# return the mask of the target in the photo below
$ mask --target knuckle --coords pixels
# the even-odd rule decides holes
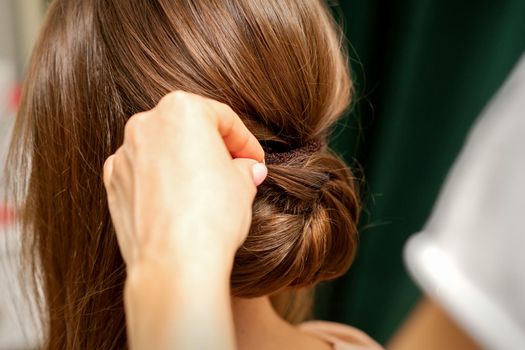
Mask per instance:
[[[149,115],[149,112],[141,112],[133,115],[129,120],[130,121],[134,120],[134,123],[144,123],[147,119]]]
[[[124,131],[124,142],[134,144],[140,143],[141,138],[140,125],[143,124],[145,116],[141,114],[140,115],[136,115],[129,119],[125,126]]]
[[[191,98],[191,94],[181,90],[176,90],[171,92],[166,95],[160,100],[159,105],[167,105],[171,107],[174,106],[183,106],[185,105],[189,102]]]
[[[225,103],[217,101],[214,101],[214,103],[216,103],[218,107],[224,110],[226,114],[236,114],[236,113],[231,106]]]
[[[159,104],[159,118],[169,124],[174,124],[184,123],[190,120],[193,115],[196,114],[196,109],[198,105],[196,96],[190,93],[180,90],[176,90],[164,96]]]

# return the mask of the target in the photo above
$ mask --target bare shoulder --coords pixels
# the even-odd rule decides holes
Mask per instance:
[[[334,349],[335,350],[381,350],[384,348],[365,333],[358,329],[344,324],[325,321],[309,321],[299,324],[297,327],[302,331],[312,334],[332,344]]]

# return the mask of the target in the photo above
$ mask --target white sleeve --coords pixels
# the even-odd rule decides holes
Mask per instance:
[[[405,259],[408,269],[416,281],[426,293],[440,303],[456,321],[483,346],[488,349],[525,349],[525,55],[518,64],[509,78],[478,120],[446,180],[430,218],[422,231],[410,238],[405,248]]]

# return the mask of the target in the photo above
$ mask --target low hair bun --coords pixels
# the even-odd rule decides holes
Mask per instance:
[[[232,291],[235,296],[246,297],[254,297],[271,294],[290,288],[301,288],[325,280],[333,279],[345,273],[354,259],[357,242],[357,225],[360,209],[360,202],[355,178],[343,161],[327,148],[310,154],[300,154],[284,163],[268,165],[268,177],[258,189],[258,193],[253,206],[253,216],[252,225],[248,237],[237,253],[232,274]]]

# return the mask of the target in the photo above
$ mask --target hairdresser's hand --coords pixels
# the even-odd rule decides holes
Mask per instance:
[[[235,252],[246,236],[251,222],[251,208],[257,185],[265,179],[266,167],[260,163],[264,158],[264,152],[255,137],[251,134],[231,108],[218,102],[185,92],[175,92],[164,97],[154,109],[132,116],[126,125],[124,143],[104,164],[104,181],[107,192],[109,207],[122,254],[127,266],[127,277],[124,296],[129,344],[132,349],[235,349],[235,341],[230,303],[229,278]]]
[[[266,168],[261,162],[264,158],[263,149],[232,109],[225,104],[193,94],[178,91],[166,95],[153,110],[133,115],[126,124],[124,143],[106,162],[104,168],[104,181],[107,192],[109,206],[122,254],[128,268],[141,259],[175,259],[189,261],[207,257],[232,260],[236,250],[246,237],[251,220],[251,207],[256,191],[256,185],[266,177]]]

